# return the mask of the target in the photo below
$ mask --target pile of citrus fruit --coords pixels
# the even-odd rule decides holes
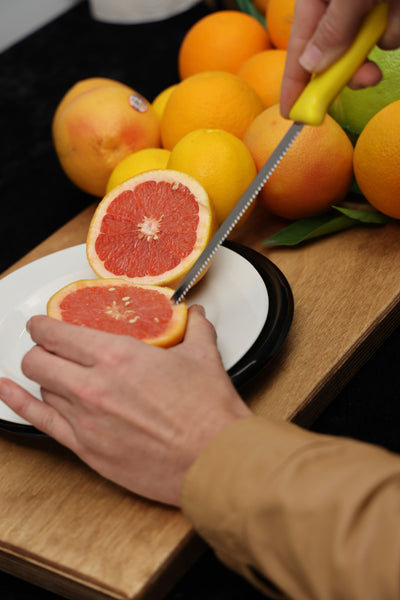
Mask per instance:
[[[293,19],[295,0],[254,0],[254,4],[265,17],[265,22],[238,10],[220,10],[203,17],[188,30],[180,46],[177,62],[180,78],[150,101],[129,85],[111,79],[94,77],[78,82],[66,94],[55,111],[52,128],[53,142],[61,165],[68,177],[85,192],[102,198],[90,228],[87,243],[89,263],[100,278],[118,277],[135,285],[176,285],[205,246],[216,227],[225,219],[292,123],[279,115],[279,101],[289,36]],[[363,195],[377,210],[400,219],[398,138],[400,127],[400,81],[398,73],[400,51],[382,52],[375,48],[373,52],[385,75],[381,85],[362,92],[343,91],[320,127],[306,126],[259,194],[257,201],[265,206],[268,212],[290,220],[317,215],[343,200],[351,188],[355,177]],[[349,131],[357,136],[350,141]]]

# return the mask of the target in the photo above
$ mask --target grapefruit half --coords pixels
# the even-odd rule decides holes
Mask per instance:
[[[213,208],[207,193],[201,184],[191,176],[171,169],[159,169],[139,174],[111,190],[98,205],[89,227],[86,246],[88,262],[95,273],[101,277],[116,277],[125,279],[135,283],[176,286],[193,264],[204,249],[215,230],[215,220]]]
[[[173,346],[181,341],[185,331],[187,319],[187,308],[184,302],[177,305],[170,302],[173,290],[166,287],[132,284],[122,279],[88,279],[72,282],[55,293],[49,300],[47,304],[47,313],[50,317],[78,325],[121,335],[129,335],[152,345],[164,347]]]

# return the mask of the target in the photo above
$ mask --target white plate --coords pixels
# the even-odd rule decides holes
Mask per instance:
[[[269,297],[265,283],[258,270],[242,255],[226,247],[220,247],[209,270],[202,280],[187,296],[187,304],[200,303],[205,307],[207,316],[216,328],[219,348],[225,369],[229,370],[245,355],[257,339],[267,320],[269,308]],[[87,263],[85,245],[83,244],[54,253],[25,266],[0,280],[0,375],[11,378],[19,383],[36,396],[40,397],[39,386],[28,379],[21,372],[20,365],[22,357],[32,346],[32,342],[25,328],[27,320],[34,314],[45,314],[47,301],[51,295],[64,286],[76,280],[96,277]],[[20,424],[28,424],[0,401],[0,420]]]

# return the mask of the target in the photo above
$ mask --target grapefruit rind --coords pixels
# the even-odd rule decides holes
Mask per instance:
[[[187,307],[185,303],[173,304],[170,300],[173,293],[172,288],[129,283],[124,279],[112,278],[108,279],[84,279],[73,282],[60,289],[47,301],[47,313],[49,317],[81,326],[133,337],[149,344],[161,347],[170,347],[179,343],[183,338],[186,329],[187,317]]]
[[[143,96],[124,84],[111,84],[90,89],[60,103],[52,122],[52,136],[54,148],[61,167],[66,175],[74,184],[85,192],[100,198],[105,194],[107,182],[113,170],[119,162],[129,154],[144,148],[160,146],[160,126],[159,119],[152,106]]]
[[[140,283],[148,285],[165,285],[176,287],[203,251],[214,233],[216,228],[216,218],[213,206],[204,187],[193,176],[171,169],[157,169],[139,174],[115,187],[105,196],[96,209],[90,224],[86,244],[86,253],[89,264],[96,275],[103,278],[118,277],[134,283]],[[187,255],[179,259],[178,265],[155,274],[148,273],[137,275],[128,274],[125,263],[131,258],[127,252],[126,261],[117,269],[110,269],[110,256],[99,256],[98,246],[100,238],[105,235],[102,230],[103,224],[109,216],[109,206],[125,192],[135,190],[140,184],[149,182],[165,182],[172,187],[182,185],[188,189],[195,199],[198,209],[198,221],[195,240]],[[137,234],[137,223],[130,225],[129,216],[126,212],[121,218],[110,244],[109,254],[120,252],[126,238],[130,238],[128,243],[133,244],[132,238]],[[179,245],[179,235],[185,235],[177,228],[175,242]],[[171,204],[171,213],[175,208]],[[150,244],[154,241],[149,239]]]

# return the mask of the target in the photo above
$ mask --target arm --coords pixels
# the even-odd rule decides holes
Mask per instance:
[[[290,600],[397,600],[400,596],[400,457],[373,446],[347,439],[310,433],[290,424],[253,416],[227,426],[211,441],[189,471],[185,479],[182,494],[183,510],[200,534],[215,550],[221,560],[273,597],[279,589]]]
[[[327,2],[323,0],[296,0],[295,17],[288,46],[287,57],[281,92],[281,112],[284,117],[288,117],[291,108],[310,78],[311,74],[319,72],[337,60],[349,46],[357,33],[362,19],[368,10],[375,4],[374,0],[331,0]],[[381,48],[392,49],[400,46],[400,0],[390,0],[388,27],[380,43]],[[367,61],[357,72],[350,83],[352,88],[360,88],[375,85],[379,82],[381,75],[379,68],[374,63]]]

